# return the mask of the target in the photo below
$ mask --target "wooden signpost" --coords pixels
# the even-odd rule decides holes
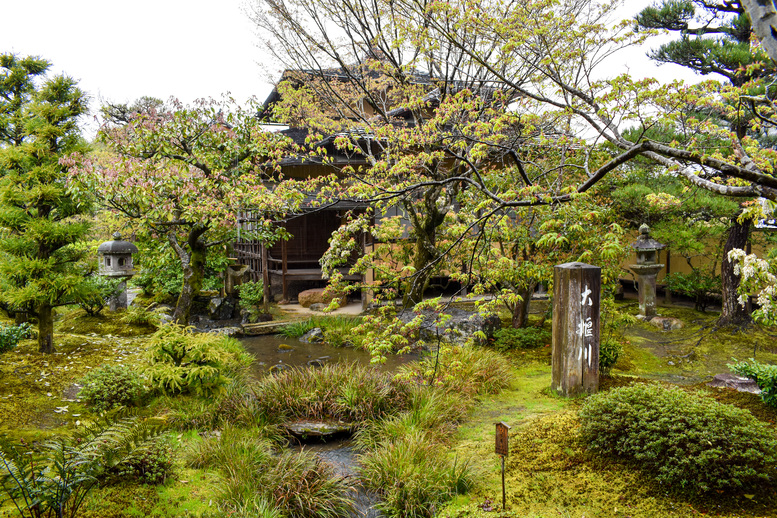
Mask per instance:
[[[509,433],[510,426],[503,422],[495,423],[496,429],[496,433],[495,450],[496,454],[500,456],[501,460],[502,495],[502,510],[506,509],[505,471],[505,459],[509,452]]]
[[[599,378],[600,310],[601,268],[577,262],[555,266],[554,271],[552,378],[552,388],[558,394],[569,397],[584,393],[597,393]]]

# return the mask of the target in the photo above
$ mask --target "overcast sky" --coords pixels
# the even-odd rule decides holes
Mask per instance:
[[[229,91],[240,103],[254,95],[263,101],[272,88],[272,81],[280,76],[257,46],[259,40],[244,10],[245,0],[133,0],[126,2],[103,0],[21,0],[4,3],[0,20],[0,52],[11,52],[21,55],[38,55],[52,62],[54,72],[64,72],[78,80],[80,86],[94,99],[93,108],[99,107],[101,101],[130,102],[144,95],[165,99],[174,96],[187,103],[199,98],[218,97]],[[657,68],[644,57],[646,49],[639,49],[620,62],[611,73],[616,76],[627,65],[632,75],[669,77],[683,70],[671,64]],[[653,1],[632,1],[623,9],[628,17]]]

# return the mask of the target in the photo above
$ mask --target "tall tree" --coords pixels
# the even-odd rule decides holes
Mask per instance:
[[[742,2],[738,0],[666,0],[662,4],[644,9],[635,19],[640,27],[650,29],[664,29],[678,34],[679,38],[664,44],[650,54],[651,58],[660,62],[678,64],[705,75],[712,73],[725,77],[734,87],[753,86],[755,81],[772,76],[775,72],[774,63],[763,50],[752,45],[753,36],[750,20]],[[722,296],[722,310],[719,324],[745,324],[751,320],[746,308],[737,302],[738,294],[739,276],[734,274],[734,266],[728,258],[728,251],[745,248],[750,238],[751,221],[739,219],[741,211],[731,215],[731,224],[723,252],[721,264]],[[738,138],[746,137],[750,124],[738,111],[736,118],[728,121]]]
[[[137,221],[151,234],[174,249],[183,270],[183,281],[173,318],[177,323],[188,325],[192,305],[202,286],[208,250],[233,239],[240,211],[249,208],[261,213],[280,214],[294,206],[293,193],[285,197],[262,182],[272,174],[274,161],[280,156],[287,143],[278,136],[263,132],[254,113],[234,105],[234,101],[223,103],[202,99],[192,106],[185,106],[174,100],[169,105],[144,97],[133,106],[108,106],[105,111],[106,119],[99,136],[112,152],[82,161],[76,155],[68,161],[74,183],[82,190],[95,193],[106,207],[124,217]],[[262,239],[272,241],[274,232],[268,221]]]
[[[313,87],[329,93],[328,113],[338,110],[352,126],[350,133],[337,128],[334,143],[366,157],[369,166],[356,171],[345,169],[338,195],[369,197],[387,204],[404,198],[421,201],[428,192],[438,207],[447,208],[473,200],[476,204],[458,208],[486,219],[517,208],[571,202],[595,188],[607,175],[640,155],[696,187],[739,199],[761,196],[777,201],[777,182],[772,167],[777,152],[724,121],[746,120],[754,132],[757,121],[745,118],[746,106],[736,101],[748,92],[742,87],[710,81],[694,85],[633,79],[627,75],[609,77],[600,70],[607,59],[622,48],[643,43],[646,33],[630,33],[631,22],[612,23],[617,2],[589,0],[542,0],[518,2],[495,0],[345,0],[257,0],[257,21],[270,37],[272,49],[287,68],[316,73]],[[382,107],[388,99],[412,112],[412,125],[403,123],[392,109],[358,115],[361,106]],[[682,141],[649,132],[653,127],[683,128],[687,137]],[[350,73],[346,89],[332,88],[333,67]],[[381,69],[391,87],[371,90],[368,81]],[[365,54],[372,58],[366,75],[351,67]],[[412,75],[426,73],[428,85],[437,86],[435,99]],[[358,93],[363,102],[347,102],[349,93]],[[428,174],[436,164],[444,175]],[[483,227],[475,220],[466,233]],[[635,135],[626,132],[635,126],[642,127]],[[724,148],[714,144],[723,140],[731,143]],[[451,196],[434,195],[435,188]],[[506,178],[496,183],[495,172]]]
[[[44,353],[53,353],[53,309],[58,306],[75,303],[89,294],[90,288],[84,279],[79,263],[85,254],[85,248],[77,246],[88,236],[90,205],[87,199],[73,196],[66,186],[67,171],[60,161],[66,154],[87,149],[78,129],[78,118],[89,110],[87,98],[73,79],[65,76],[44,77],[50,63],[37,57],[21,57],[4,53],[0,58],[0,255],[0,301],[12,309],[27,312],[38,319],[38,349]]]

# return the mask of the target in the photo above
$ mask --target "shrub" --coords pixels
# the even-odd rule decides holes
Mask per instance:
[[[763,402],[772,407],[777,407],[777,365],[769,365],[760,363],[751,358],[749,362],[745,361],[727,365],[732,371],[738,375],[753,379],[762,391],[760,395]]]
[[[162,327],[152,336],[147,354],[148,365],[145,369],[152,387],[164,393],[171,394],[191,392],[202,395],[208,395],[221,391],[231,375],[240,367],[250,364],[252,359],[242,348],[238,340],[224,336],[208,333],[194,333],[193,329],[174,324],[169,324]]]
[[[23,323],[18,325],[6,325],[0,324],[0,353],[5,352],[15,347],[18,343],[20,341],[31,336],[32,328],[31,324],[27,323]]]
[[[551,332],[545,329],[531,326],[522,328],[501,328],[495,332],[495,339],[494,346],[498,351],[502,352],[516,348],[523,349],[538,348],[549,343],[551,339]]]
[[[159,438],[145,448],[139,449],[131,454],[119,464],[109,470],[109,476],[113,477],[113,482],[124,481],[133,481],[148,484],[162,484],[173,473],[174,453],[170,440]]]
[[[695,267],[691,273],[676,272],[666,276],[665,281],[667,288],[673,292],[679,293],[687,296],[695,300],[695,310],[704,312],[710,301],[710,294],[719,294],[722,290],[722,281],[720,276],[712,273],[705,272]]]
[[[111,278],[100,275],[89,275],[85,280],[89,288],[88,295],[80,299],[78,304],[88,315],[93,316],[99,315],[110,299],[117,291],[118,285],[125,279]]]
[[[617,362],[623,349],[620,340],[614,337],[610,337],[602,340],[600,344],[599,357],[599,365],[600,371],[606,375]]]
[[[146,392],[146,387],[135,371],[124,365],[102,365],[97,369],[90,372],[79,382],[82,387],[79,393],[79,397],[95,410],[99,412],[122,406],[131,406],[140,402]]]
[[[632,461],[659,482],[693,492],[756,486],[765,481],[770,481],[775,472],[777,442],[772,431],[763,423],[755,419],[750,412],[728,405],[716,403],[712,398],[674,388],[669,389],[656,385],[638,384],[589,397],[580,411],[582,440],[592,450]]]
[[[429,441],[426,434],[415,432],[394,440],[388,441],[377,448],[359,457],[360,466],[359,473],[366,487],[379,495],[381,501],[375,506],[389,517],[413,518],[418,517],[428,518],[433,516],[439,505],[455,495],[467,492],[472,482],[468,466],[451,459],[446,448]]]
[[[264,292],[263,281],[254,282],[256,281],[252,281],[236,286],[239,293],[239,304],[240,308],[248,310],[258,307],[263,302]]]

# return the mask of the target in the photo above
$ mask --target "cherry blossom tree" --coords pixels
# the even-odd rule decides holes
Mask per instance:
[[[294,206],[294,194],[281,188],[274,188],[264,181],[272,178],[275,164],[288,147],[288,142],[276,134],[263,131],[253,111],[238,106],[232,101],[201,100],[188,107],[172,99],[168,106],[145,99],[134,107],[110,106],[105,110],[106,120],[100,131],[100,140],[106,144],[111,153],[96,155],[82,164],[70,163],[73,186],[95,192],[107,208],[141,224],[154,236],[169,243],[180,261],[184,273],[182,288],[173,317],[176,323],[188,324],[192,303],[202,286],[204,268],[208,250],[233,238],[239,211],[250,208],[257,213],[280,214]],[[268,218],[263,228],[264,238],[270,241],[275,232]]]

